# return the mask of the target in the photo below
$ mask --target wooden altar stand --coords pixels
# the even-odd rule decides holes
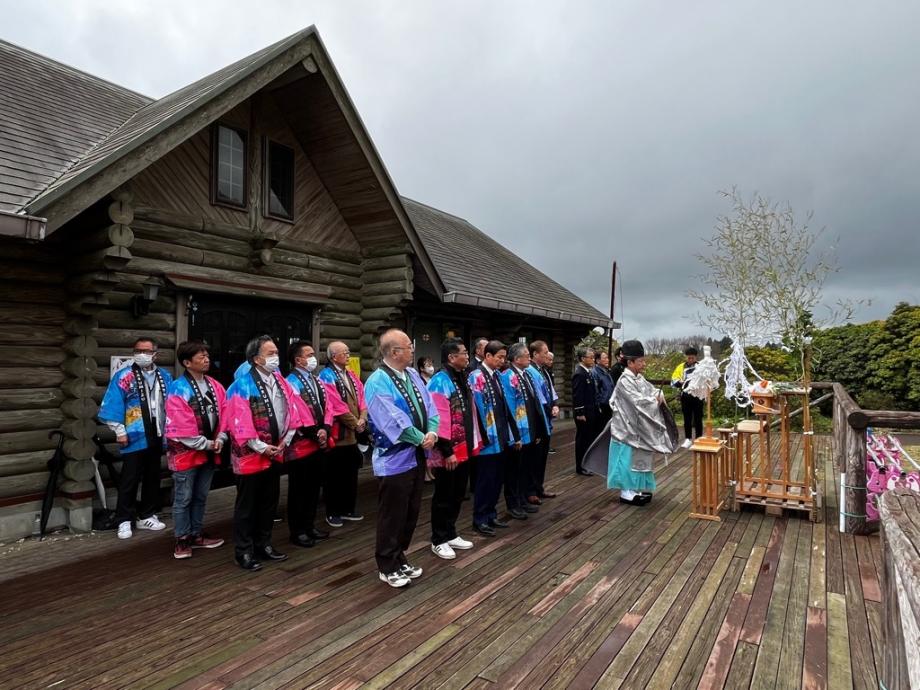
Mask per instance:
[[[740,421],[736,426],[737,437],[735,454],[736,482],[732,507],[736,511],[744,504],[762,506],[769,515],[781,515],[785,509],[807,512],[812,521],[817,519],[812,435],[808,431],[803,435],[801,472],[794,477],[792,473],[794,459],[791,452],[789,415],[790,399],[800,398],[807,407],[808,399],[805,389],[792,389],[778,394],[774,403],[777,407],[776,414],[769,412],[759,412],[756,419]],[[773,455],[769,432],[771,423],[776,416],[780,421],[780,436],[777,457]]]

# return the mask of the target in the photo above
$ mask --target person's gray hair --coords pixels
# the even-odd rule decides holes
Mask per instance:
[[[331,361],[334,355],[334,346],[339,345],[345,345],[347,349],[347,344],[342,341],[332,341],[327,345],[326,352],[327,360]]]
[[[254,357],[259,355],[262,345],[266,342],[274,342],[273,336],[265,334],[252,339],[248,343],[245,350],[246,359],[252,364]]]
[[[579,361],[586,357],[589,352],[593,354],[595,349],[583,346],[578,346],[575,351],[576,359]]]
[[[518,342],[512,344],[508,349],[508,357],[512,362],[520,356],[528,351],[528,346],[523,343]]]

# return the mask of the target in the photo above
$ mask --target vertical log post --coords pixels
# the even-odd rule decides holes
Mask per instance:
[[[131,259],[129,248],[135,238],[130,226],[134,216],[130,191],[123,189],[115,192],[107,211],[106,224],[98,231],[76,239],[74,271],[67,279],[72,298],[67,305],[68,317],[63,324],[67,339],[64,345],[66,357],[61,367],[67,377],[62,386],[66,398],[61,408],[65,420],[62,429],[65,434],[64,450],[68,460],[63,470],[64,480],[61,485],[62,506],[67,513],[69,526],[76,531],[92,530],[93,479],[94,471],[92,460],[96,449],[93,440],[96,429],[95,417],[99,409],[95,399],[98,343],[94,335],[100,324],[94,315],[107,305],[106,292],[117,282],[111,271],[123,268]]]
[[[844,532],[854,534],[865,534],[867,530],[865,511],[867,497],[865,464],[867,455],[865,434],[866,428],[864,424],[858,427],[853,425],[853,419],[864,420],[866,415],[852,413],[862,412],[842,385],[834,383],[835,401],[835,455],[841,462],[840,472],[844,474],[841,510],[844,512]]]
[[[377,355],[377,338],[381,332],[392,325],[402,314],[402,310],[412,299],[414,277],[410,249],[405,246],[371,248],[363,251],[362,271],[364,286],[359,340],[355,342],[346,341],[353,352],[360,352],[362,372],[370,373]]]

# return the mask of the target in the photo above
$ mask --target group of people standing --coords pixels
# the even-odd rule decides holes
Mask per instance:
[[[186,341],[177,347],[177,359],[185,372],[174,381],[167,369],[156,365],[157,347],[155,339],[143,337],[134,342],[133,362],[112,376],[98,418],[112,429],[121,448],[122,462],[115,515],[119,539],[131,538],[134,529],[163,530],[166,526],[156,515],[160,481],[160,462],[164,449],[173,478],[174,558],[190,558],[194,548],[217,548],[224,542],[202,531],[206,502],[214,472],[228,459],[236,476],[237,492],[234,513],[235,561],[246,570],[260,570],[262,561],[281,561],[288,557],[272,547],[271,537],[280,495],[280,464],[289,470],[287,513],[291,544],[310,548],[330,533],[315,526],[320,489],[325,493],[326,521],[332,527],[363,519],[355,508],[358,470],[363,459],[356,445],[359,434],[366,433],[367,411],[360,379],[347,369],[348,349],[344,343],[332,342],[327,351],[329,364],[318,377],[314,348],[306,342],[294,342],[287,353],[292,373],[282,378],[278,348],[270,336],[261,336],[247,344],[246,361],[237,371],[234,383],[227,390],[208,374],[211,360],[206,342]],[[140,484],[141,501],[135,499]]]
[[[575,356],[577,364],[572,380],[573,413],[576,425],[575,458],[576,473],[580,475],[591,475],[583,466],[584,455],[599,433],[606,428],[612,413],[610,402],[616,385],[626,366],[626,360],[620,347],[614,351],[615,363],[611,368],[608,353],[581,346],[576,349]]]
[[[203,531],[206,501],[214,472],[229,457],[237,485],[233,531],[236,563],[246,571],[259,571],[264,564],[288,558],[272,545],[272,533],[279,502],[281,467],[288,472],[287,517],[291,544],[310,548],[330,533],[315,526],[321,489],[326,503],[326,523],[333,529],[364,518],[356,510],[357,475],[362,459],[359,443],[373,444],[372,465],[379,484],[375,556],[381,581],[400,588],[422,575],[422,568],[410,564],[405,556],[418,520],[424,475],[430,469],[435,482],[431,513],[431,549],[440,558],[451,559],[474,544],[459,535],[456,522],[469,485],[474,489],[473,530],[488,537],[510,525],[498,517],[497,504],[503,488],[509,516],[523,521],[553,494],[543,486],[553,420],[558,415],[549,348],[543,341],[507,346],[498,341],[478,340],[473,362],[461,339],[448,339],[441,347],[442,369],[425,380],[411,366],[415,349],[407,334],[393,328],[379,337],[381,363],[364,385],[347,367],[350,353],[346,344],[334,341],[327,349],[328,365],[317,375],[317,358],[310,343],[294,342],[287,353],[291,374],[282,377],[279,347],[267,334],[248,343],[245,360],[227,391],[208,373],[211,362],[206,342],[186,341],[177,347],[177,360],[185,371],[177,380],[156,363],[157,345],[152,338],[140,337],[134,344],[133,362],[112,376],[98,417],[114,431],[123,456],[116,511],[119,538],[131,538],[133,529],[165,530],[157,514],[161,456],[165,450],[174,485],[175,559],[190,558],[195,548],[218,548],[224,541]]]
[[[403,587],[422,574],[422,568],[409,564],[406,555],[418,520],[425,469],[432,471],[434,482],[431,510],[431,549],[439,558],[456,559],[456,550],[472,549],[473,543],[458,534],[457,522],[468,485],[473,485],[473,530],[490,538],[511,525],[498,516],[497,504],[503,489],[507,509],[512,519],[525,520],[546,499],[556,496],[543,487],[552,421],[558,414],[557,399],[548,367],[548,347],[543,341],[508,346],[496,340],[477,340],[474,360],[461,339],[450,338],[441,345],[442,369],[425,380],[411,365],[415,349],[407,334],[394,328],[380,336],[381,364],[368,379],[365,386],[373,443],[373,470],[378,479],[378,502],[376,558],[380,579],[393,587]]]

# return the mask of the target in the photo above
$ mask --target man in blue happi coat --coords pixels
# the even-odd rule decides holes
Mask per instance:
[[[415,348],[405,332],[392,328],[381,336],[379,343],[382,364],[366,381],[364,392],[368,411],[369,427],[374,439],[373,470],[378,480],[378,515],[375,553],[380,579],[393,587],[403,587],[422,574],[422,568],[409,565],[405,552],[409,547],[419,515],[427,457],[438,438],[439,417],[429,392],[417,371],[411,368]]]

